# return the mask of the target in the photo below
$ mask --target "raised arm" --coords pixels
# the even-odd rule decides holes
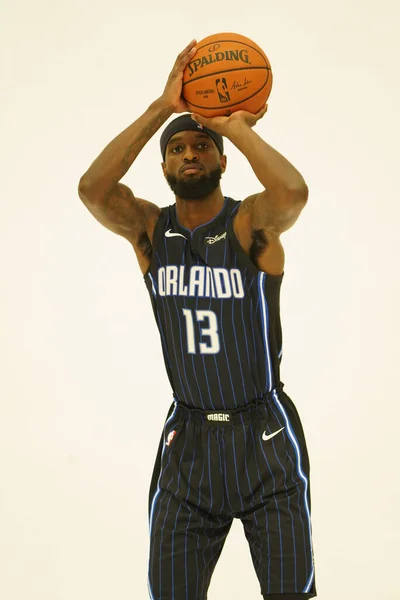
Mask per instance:
[[[161,209],[151,202],[135,197],[130,188],[119,182],[131,166],[145,145],[167,119],[175,112],[179,113],[187,110],[187,106],[181,97],[183,70],[196,51],[194,39],[178,56],[169,77],[162,96],[150,105],[146,112],[108,144],[80,179],[78,189],[79,197],[94,217],[103,225],[115,233],[124,237],[134,246],[142,272],[146,271],[150,262],[152,238],[154,227]]]
[[[266,143],[252,128],[260,118],[264,116],[267,110],[266,106],[255,115],[244,111],[238,111],[229,117],[218,117],[207,119],[198,115],[194,115],[195,120],[227,137],[247,158],[254,172],[264,189],[261,193],[249,195],[242,203],[235,218],[234,229],[239,242],[260,269],[273,275],[280,275],[284,268],[284,252],[279,236],[295,224],[308,199],[308,188],[301,174],[289,161],[271,146]]]

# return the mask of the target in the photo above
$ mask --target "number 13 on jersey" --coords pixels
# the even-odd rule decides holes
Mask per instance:
[[[199,354],[215,354],[219,352],[220,348],[220,342],[219,338],[217,316],[213,311],[207,310],[197,310],[183,309],[183,313],[186,321],[187,343],[188,353],[192,354],[196,354],[195,320],[200,323],[204,323],[204,325],[200,325],[200,338],[204,340],[204,336],[208,336],[209,340],[208,343],[200,341],[198,344]]]

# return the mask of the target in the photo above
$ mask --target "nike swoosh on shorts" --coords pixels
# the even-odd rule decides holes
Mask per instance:
[[[265,441],[267,441],[275,436],[282,431],[283,431],[284,427],[279,430],[269,435],[267,435],[265,431],[262,435],[262,439]]]

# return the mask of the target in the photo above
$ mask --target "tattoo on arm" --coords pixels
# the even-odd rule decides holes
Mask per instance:
[[[171,114],[170,109],[165,108],[153,117],[143,128],[139,133],[135,140],[128,146],[121,162],[120,174],[114,180],[116,184],[126,173],[140,152],[146,144]]]
[[[137,201],[130,189],[121,184],[111,188],[105,197],[104,206],[107,216],[116,224],[124,228],[129,229],[138,224],[139,211],[137,205]]]

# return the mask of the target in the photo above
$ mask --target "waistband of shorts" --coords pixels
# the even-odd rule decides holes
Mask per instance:
[[[233,424],[241,424],[259,418],[265,417],[267,408],[269,403],[274,402],[273,394],[281,392],[285,384],[281,383],[274,388],[274,389],[267,393],[261,398],[257,398],[248,402],[247,404],[237,408],[229,410],[225,409],[211,410],[189,407],[174,397],[176,414],[182,419],[205,423],[206,424],[219,426]]]

